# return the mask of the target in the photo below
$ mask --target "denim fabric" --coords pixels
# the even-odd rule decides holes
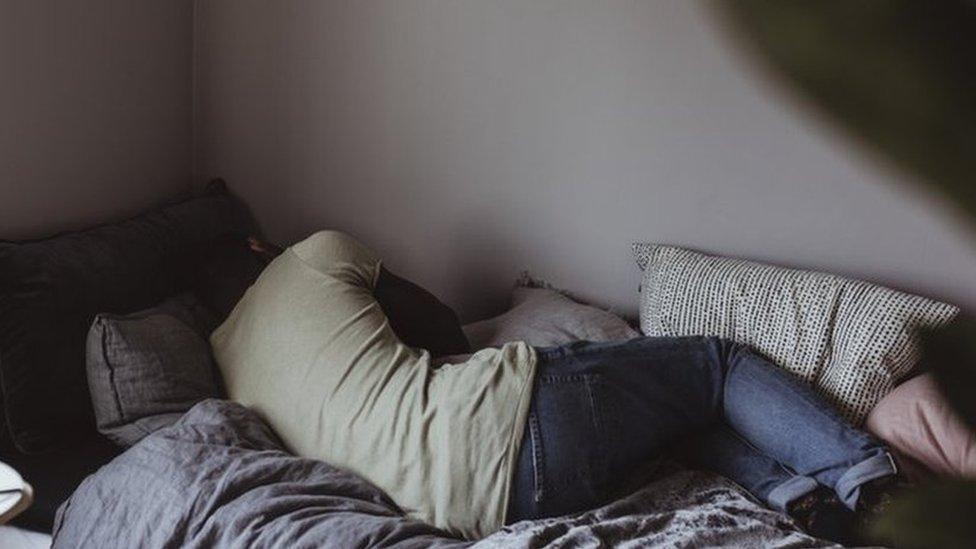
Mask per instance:
[[[625,342],[605,343],[577,342],[561,347],[537,349],[539,362],[530,415],[521,447],[508,512],[507,521],[556,516],[599,506],[618,494],[635,471],[660,456],[679,450],[692,462],[730,478],[773,507],[783,511],[789,502],[813,490],[819,484],[834,488],[851,509],[856,503],[860,484],[895,472],[894,464],[883,444],[848,424],[805,384],[742,345],[715,338],[642,338]]]

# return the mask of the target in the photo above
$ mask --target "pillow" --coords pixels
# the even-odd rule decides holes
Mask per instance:
[[[216,325],[214,317],[190,295],[184,295],[169,300],[154,308],[127,315],[98,314],[87,338],[87,374],[98,430],[119,445],[130,446],[154,431],[172,424],[195,404],[205,399],[219,396],[216,370],[206,338]]]
[[[192,252],[212,241],[228,235],[249,235],[255,230],[248,212],[219,185],[213,186],[207,194],[121,222],[41,240],[21,242],[0,242],[0,379],[7,430],[18,450],[34,454],[53,451],[94,432],[93,411],[85,376],[85,340],[95,315],[101,312],[121,314],[142,310],[191,287],[197,271]]]
[[[650,336],[681,336],[700,335],[724,337],[752,346],[783,367],[812,384],[854,424],[862,424],[871,409],[913,369],[919,356],[919,329],[942,327],[959,312],[954,306],[864,282],[823,273],[783,268],[742,260],[707,255],[679,248],[652,244],[634,244],[636,263],[644,271],[640,304],[641,331]]]
[[[512,341],[523,341],[533,346],[556,346],[579,340],[600,341],[626,340],[641,335],[621,318],[609,312],[576,302],[551,289],[541,288],[516,287],[513,292],[511,309],[502,315],[465,326],[465,331],[474,349],[496,346]]]
[[[976,478],[976,435],[952,410],[931,374],[923,374],[903,383],[883,399],[868,417],[866,424],[868,430],[886,442],[900,454],[917,461],[936,473]]]

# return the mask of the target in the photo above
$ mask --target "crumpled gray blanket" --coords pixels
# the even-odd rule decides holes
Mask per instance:
[[[432,527],[404,516],[385,494],[360,477],[319,461],[296,457],[285,452],[272,431],[252,411],[229,401],[209,400],[198,404],[173,425],[150,435],[85,480],[59,510],[53,531],[54,547],[134,548],[203,547],[470,547],[642,547],[653,546],[686,547],[730,546],[741,547],[827,547],[831,544],[801,534],[789,520],[761,506],[728,481],[714,475],[676,469],[632,495],[596,510],[575,516],[517,523],[475,543],[452,538]]]

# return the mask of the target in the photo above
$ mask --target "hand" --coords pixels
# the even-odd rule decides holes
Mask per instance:
[[[266,261],[269,262],[285,251],[282,247],[262,240],[253,236],[248,236],[247,241],[248,245],[251,250],[260,256]]]

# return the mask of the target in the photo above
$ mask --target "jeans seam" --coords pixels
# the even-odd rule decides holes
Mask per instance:
[[[593,390],[593,386],[598,379],[596,375],[590,375],[584,380],[588,398],[592,413],[594,428],[597,433],[602,433],[601,426],[601,420],[597,405],[597,400]]]
[[[587,382],[597,374],[581,373],[574,373],[572,374],[548,374],[538,377],[538,384],[548,384],[564,382]]]
[[[601,377],[599,374],[592,374],[585,382],[586,389],[590,404],[594,429],[600,445],[604,448],[608,448],[612,447],[608,438],[609,432],[605,427],[604,409],[598,405],[599,400],[594,392],[595,386],[600,383]],[[592,463],[594,470],[590,472],[598,478],[594,479],[601,485],[605,486],[609,475],[609,466],[610,460],[606,452],[598,452],[596,459],[596,463]]]
[[[597,348],[574,348],[569,344],[553,347],[536,348],[536,356],[541,360],[546,361],[567,356],[586,357],[604,352],[608,349],[613,349],[617,352],[616,356],[638,357],[643,354],[642,350],[636,350],[628,349],[625,344],[637,339],[654,339],[657,346],[670,349],[686,346],[693,341],[712,338],[705,336],[686,336],[671,338],[666,338],[674,341],[666,341],[662,339],[648,336],[638,336],[631,339],[620,341],[607,345],[602,342],[596,342],[603,344]]]
[[[542,461],[543,459],[543,452],[540,433],[538,416],[533,412],[529,417],[529,421],[530,439],[532,455],[533,479],[533,501],[537,504],[541,503],[544,498],[544,482]]]

